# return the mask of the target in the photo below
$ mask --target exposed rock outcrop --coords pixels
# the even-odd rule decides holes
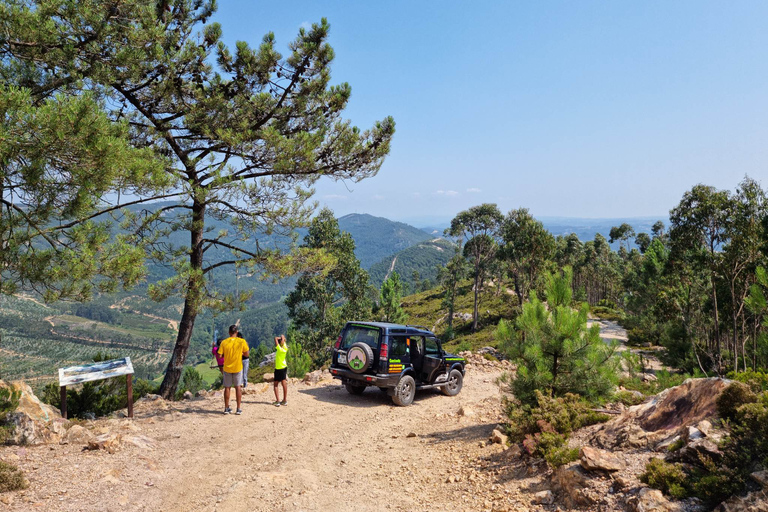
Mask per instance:
[[[688,379],[680,385],[663,391],[647,402],[630,408],[614,420],[604,425],[595,438],[595,442],[604,449],[628,448],[652,448],[666,438],[671,437],[682,427],[690,426],[717,415],[716,400],[730,381],[714,378],[703,378],[701,379]]]
[[[42,403],[34,394],[30,386],[20,381],[8,383],[0,380],[0,388],[10,389],[21,393],[18,407],[15,411],[8,414],[7,421],[13,428],[8,442],[12,444],[24,444],[35,445],[53,443],[59,443],[65,433],[70,422],[62,418],[59,410],[47,404]]]

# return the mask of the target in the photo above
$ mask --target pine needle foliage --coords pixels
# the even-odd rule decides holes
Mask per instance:
[[[586,305],[577,310],[572,308],[572,269],[566,266],[563,273],[546,274],[546,303],[539,300],[534,292],[531,296],[531,301],[523,305],[523,310],[514,325],[503,320],[498,324],[497,337],[504,353],[519,364],[516,376],[507,376],[516,398],[525,404],[536,404],[536,390],[553,397],[574,393],[590,400],[599,400],[610,395],[617,378],[618,359],[615,355],[616,345],[601,340],[597,324],[588,329],[586,325],[588,309]]]

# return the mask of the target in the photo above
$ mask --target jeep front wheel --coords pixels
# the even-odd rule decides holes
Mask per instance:
[[[357,395],[361,395],[365,390],[366,386],[364,385],[358,385],[349,383],[345,383],[344,385],[346,389],[350,394]]]
[[[409,405],[413,402],[415,394],[415,380],[409,375],[404,375],[399,381],[394,391],[394,395],[391,397],[394,403],[399,406],[405,406]]]
[[[458,394],[461,390],[463,383],[463,376],[461,372],[457,369],[453,369],[450,373],[446,384],[440,388],[443,394],[449,396],[454,396]]]

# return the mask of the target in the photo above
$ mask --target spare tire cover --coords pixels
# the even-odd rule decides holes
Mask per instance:
[[[370,346],[364,343],[355,343],[347,350],[347,366],[355,373],[363,373],[371,367],[374,357],[373,351]]]

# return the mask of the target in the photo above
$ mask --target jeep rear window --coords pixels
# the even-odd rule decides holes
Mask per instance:
[[[368,345],[374,350],[378,349],[380,331],[376,328],[365,327],[352,325],[347,328],[344,334],[341,345],[341,349],[348,349],[353,343],[362,342]]]

